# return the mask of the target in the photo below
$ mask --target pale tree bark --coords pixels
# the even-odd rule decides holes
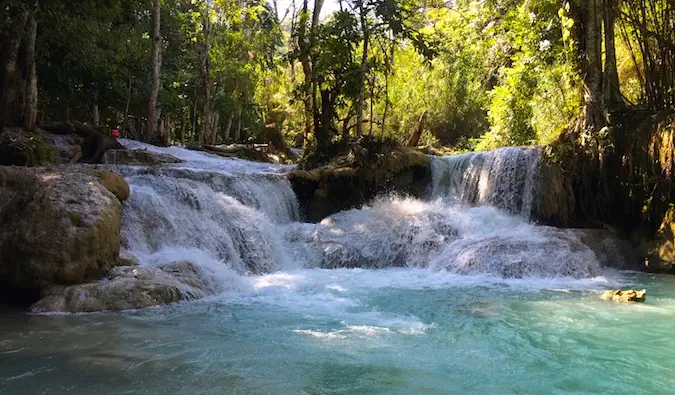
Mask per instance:
[[[217,144],[218,129],[219,130],[220,115],[217,111],[214,115],[214,118],[212,122],[211,141],[212,146]]]
[[[602,59],[602,20],[603,0],[589,0],[584,3],[585,25],[584,38],[586,46],[584,67],[585,71],[584,84],[584,98],[585,106],[584,113],[586,126],[592,129],[596,130],[605,126],[604,108],[602,85],[603,80]]]
[[[234,142],[238,143],[239,141],[240,143],[242,124],[242,107],[240,106],[238,110],[238,121],[237,126],[235,130],[234,137]]]
[[[94,93],[94,102],[92,110],[92,117],[93,125],[97,126],[100,125],[101,121],[101,117],[100,110],[98,103],[98,94]]]
[[[228,119],[224,132],[224,141],[228,142],[230,138],[230,132],[232,127],[233,119],[233,115],[229,115]]]
[[[162,60],[162,56],[161,49],[162,45],[161,30],[161,0],[152,0],[153,6],[152,14],[153,18],[152,54],[152,85],[148,107],[147,122],[147,126],[144,141],[151,141],[157,133],[157,124],[158,120],[157,109],[157,100],[160,88],[160,84]]]

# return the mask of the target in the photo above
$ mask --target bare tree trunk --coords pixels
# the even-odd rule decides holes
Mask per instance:
[[[189,120],[185,118],[185,114],[181,117],[181,125],[179,130],[178,139],[181,145],[184,145],[185,135],[186,125]]]
[[[38,110],[38,92],[35,51],[38,25],[36,16],[34,10],[29,19],[27,29],[27,37],[25,45],[26,54],[25,52],[26,81],[24,90],[25,92],[25,100],[23,118],[23,127],[30,131],[35,130]]]
[[[585,122],[587,127],[596,130],[605,126],[604,107],[602,91],[603,74],[602,67],[602,16],[603,0],[589,0],[585,2],[584,10],[585,16],[585,45],[586,53],[584,86],[585,116]]]
[[[239,141],[240,143],[242,124],[242,107],[240,107],[238,111],[238,121],[237,126],[235,130],[234,141],[238,143]]]
[[[152,13],[153,17],[152,61],[152,85],[148,109],[147,128],[144,141],[151,141],[154,137],[157,131],[157,124],[158,120],[157,111],[157,101],[160,85],[162,58],[161,49],[162,44],[161,31],[161,0],[153,0],[153,9]]]
[[[618,108],[624,103],[621,95],[617,67],[615,40],[615,21],[617,9],[617,0],[605,0],[604,20],[605,50],[605,61],[603,87],[603,94],[605,106],[611,110]]]
[[[216,111],[212,124],[211,139],[211,144],[216,146],[218,133],[219,128],[220,114]]]
[[[230,137],[230,133],[233,122],[233,115],[229,115],[228,119],[224,133],[224,141],[229,141]]]
[[[199,46],[198,49],[201,61],[201,66],[203,97],[201,123],[201,132],[199,136],[198,142],[200,146],[209,141],[209,134],[211,131],[211,117],[210,106],[211,98],[210,91],[211,85],[210,70],[211,62],[209,53],[210,43],[210,11],[208,1],[206,3],[206,14],[203,22],[204,44]]]
[[[363,0],[358,1],[361,26],[363,30],[363,50],[359,75],[359,93],[356,108],[356,132],[357,136],[362,136],[363,109],[365,98],[365,89],[366,75],[368,68],[368,55],[370,35],[367,18],[367,12],[364,7]]]
[[[411,135],[407,143],[407,147],[418,147],[421,136],[425,127],[427,116],[427,111],[424,111],[418,120],[416,128]]]
[[[125,105],[125,109],[121,133],[124,137],[129,124],[129,111],[131,96],[132,84],[132,80],[131,71],[129,71],[128,76],[128,85],[127,96]]]
[[[0,32],[0,73],[0,102],[0,130],[5,126],[18,126],[23,124],[22,119],[25,96],[25,88],[22,76],[22,68],[19,62],[19,52],[26,33],[26,29],[30,14],[29,9],[22,4],[11,3],[0,10],[0,17],[10,28]]]
[[[93,125],[97,126],[101,124],[101,115],[98,103],[98,94],[94,92],[94,102],[92,110],[92,119]]]

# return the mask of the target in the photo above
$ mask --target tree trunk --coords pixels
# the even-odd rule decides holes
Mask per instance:
[[[363,50],[359,75],[359,93],[356,108],[356,132],[357,136],[362,136],[363,109],[365,98],[365,89],[366,75],[368,68],[368,58],[369,42],[370,38],[366,11],[364,7],[363,0],[359,0],[359,7],[360,21],[363,31]]]
[[[238,143],[239,142],[240,142],[241,133],[242,125],[242,107],[240,107],[238,111],[238,122],[235,131],[234,141]]]
[[[25,45],[25,57],[26,79],[24,91],[25,91],[25,100],[23,118],[23,127],[27,130],[34,131],[36,127],[38,108],[38,90],[35,51],[38,25],[35,10],[30,16],[27,27],[27,37]]]
[[[587,0],[584,6],[585,21],[584,32],[586,58],[584,64],[584,73],[585,71],[584,84],[585,120],[586,126],[594,130],[598,130],[605,126],[604,107],[602,85],[603,80],[602,61],[602,16],[603,0]]]
[[[233,115],[229,115],[228,119],[224,133],[224,141],[227,142],[230,140],[230,132],[232,127],[233,121]]]
[[[210,43],[210,19],[208,5],[208,1],[207,4],[206,15],[203,22],[204,44],[199,46],[198,50],[201,61],[202,87],[203,91],[203,97],[201,123],[201,131],[198,142],[200,146],[209,141],[209,135],[211,131],[211,119],[210,104],[211,100],[210,89],[211,84],[210,71],[211,62],[209,53]]]
[[[211,140],[211,144],[216,146],[219,127],[220,115],[218,112],[216,112],[212,123]]]
[[[161,0],[153,0],[153,9],[152,13],[153,19],[152,59],[152,85],[148,107],[147,122],[147,127],[144,140],[148,142],[154,138],[157,131],[157,124],[158,120],[157,113],[157,100],[160,87],[160,83],[162,59],[161,48],[162,44],[161,31]]]
[[[418,120],[416,128],[411,135],[407,143],[407,147],[418,147],[421,136],[425,127],[427,116],[427,111],[424,111]]]
[[[19,55],[22,45],[25,41],[26,33],[30,12],[27,6],[13,2],[0,9],[0,17],[4,24],[10,28],[0,32],[0,64],[1,68],[0,73],[0,126],[0,131],[5,126],[21,126],[25,99],[25,82],[22,77],[23,71],[23,66],[20,62]]]
[[[178,140],[182,146],[183,144],[184,146],[186,125],[188,121],[184,115],[181,118],[181,125],[179,130],[178,139]]]
[[[603,96],[605,105],[609,110],[613,110],[621,106],[623,102],[620,90],[619,80],[617,68],[616,50],[615,43],[615,21],[617,9],[617,0],[605,0],[604,18],[605,52],[605,62],[603,86]]]
[[[101,115],[98,103],[98,96],[95,92],[94,97],[94,102],[92,110],[92,121],[94,126],[99,126],[101,123]]]
[[[123,120],[122,128],[120,132],[124,138],[126,135],[126,131],[129,125],[129,110],[131,97],[132,81],[131,71],[129,71],[128,80],[128,85],[127,96],[125,106],[125,110]]]

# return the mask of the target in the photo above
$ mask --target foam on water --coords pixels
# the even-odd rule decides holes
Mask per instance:
[[[432,169],[432,181],[429,192],[430,198],[442,198],[449,201],[474,205],[490,205],[515,214],[520,214],[528,219],[532,213],[533,203],[540,184],[539,169],[541,158],[541,152],[539,148],[530,148],[508,147],[491,151],[470,153],[443,157],[430,157]]]
[[[540,152],[536,149],[511,148],[488,152],[432,159],[432,182],[429,201],[404,198],[380,198],[368,206],[335,214],[316,224],[299,222],[298,202],[287,179],[281,174],[285,167],[221,158],[211,154],[174,147],[161,148],[124,139],[126,147],[174,155],[186,162],[180,164],[156,167],[116,166],[132,187],[131,198],[125,203],[122,236],[124,248],[145,265],[160,265],[171,261],[186,260],[205,267],[212,281],[232,282],[232,272],[244,275],[265,275],[235,282],[235,289],[245,289],[282,299],[288,298],[301,305],[305,303],[293,295],[275,292],[276,288],[299,286],[291,280],[305,275],[297,269],[382,268],[419,268],[429,272],[428,276],[442,282],[450,276],[452,284],[486,282],[485,276],[500,279],[549,279],[570,278],[581,280],[603,277],[605,263],[622,260],[616,240],[607,235],[601,236],[602,242],[588,243],[589,237],[582,231],[566,230],[534,225],[527,220],[534,196]],[[414,273],[410,271],[400,278],[391,272],[383,273],[388,282],[414,283]],[[340,301],[339,289],[345,285],[336,283],[333,290],[313,298]],[[466,202],[479,206],[467,208]]]

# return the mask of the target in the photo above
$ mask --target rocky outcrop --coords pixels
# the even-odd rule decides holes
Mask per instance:
[[[0,165],[35,166],[54,164],[89,163],[101,163],[104,153],[110,149],[124,149],[119,142],[105,130],[101,130],[77,122],[49,125],[44,125],[34,131],[30,132],[20,128],[5,128],[0,133]]]
[[[644,302],[646,298],[646,290],[611,290],[605,291],[600,295],[600,299],[605,300],[617,302]]]
[[[423,198],[431,176],[429,158],[421,152],[411,149],[399,147],[374,155],[370,158],[357,147],[348,154],[341,156],[318,168],[295,170],[287,175],[299,200],[306,219],[311,222],[317,222],[330,215],[348,209],[361,206],[381,194],[395,193]]]
[[[666,212],[661,225],[655,237],[650,241],[643,243],[646,257],[645,262],[646,269],[651,272],[675,274],[675,208],[671,208]]]
[[[37,293],[48,286],[75,284],[102,276],[118,263],[120,248],[120,228],[122,213],[121,201],[129,196],[129,188],[121,177],[111,172],[93,168],[38,168],[0,167],[0,286]]]
[[[178,261],[158,267],[138,267],[128,266],[115,268],[104,278],[99,281],[65,287],[53,287],[46,292],[46,296],[31,307],[32,312],[84,312],[128,310],[166,304],[183,300],[192,300],[201,298],[211,291],[208,285],[208,281],[196,266],[186,261]]]
[[[107,151],[103,157],[103,163],[107,164],[126,165],[152,165],[169,164],[182,163],[183,161],[169,154],[159,153],[141,149],[133,150],[113,149]]]

